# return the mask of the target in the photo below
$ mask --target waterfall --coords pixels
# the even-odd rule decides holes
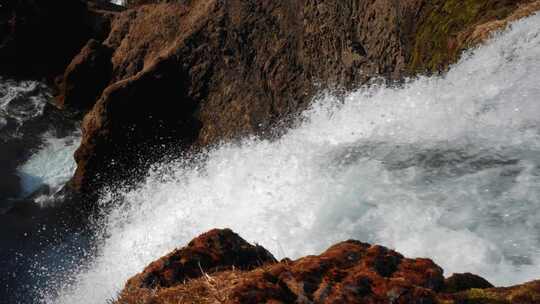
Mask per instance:
[[[155,165],[144,182],[134,189],[112,188],[103,193],[101,204],[114,207],[96,227],[101,236],[92,259],[40,291],[45,303],[102,303],[115,297],[129,277],[141,271],[149,263],[208,229],[230,227],[249,241],[261,244],[279,257],[297,257],[320,252],[333,243],[351,238],[387,246],[411,257],[429,257],[444,268],[447,276],[454,272],[474,272],[499,285],[516,283],[540,277],[540,66],[540,14],[514,23],[507,31],[495,35],[488,43],[470,51],[444,75],[412,79],[399,86],[365,86],[339,99],[327,91],[314,101],[311,108],[302,114],[297,125],[275,140],[248,138],[239,143],[224,143],[189,161],[181,157]]]

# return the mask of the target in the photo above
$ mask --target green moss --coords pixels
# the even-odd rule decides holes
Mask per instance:
[[[509,304],[518,303],[522,304],[529,303],[540,303],[540,289],[534,283],[513,287],[510,289],[500,288],[502,289],[473,289],[457,294],[454,299],[442,301],[439,301],[439,304],[453,304],[457,303],[464,304]]]
[[[533,284],[529,285],[527,284],[522,286],[511,291],[507,297],[507,300],[511,303],[540,303],[540,288],[536,287],[536,289]]]
[[[505,18],[517,7],[517,3],[525,1],[507,0],[432,0],[422,8],[420,16],[419,23],[414,40],[412,50],[410,55],[408,68],[410,73],[430,73],[445,70],[449,64],[455,62],[463,49],[449,47],[449,42],[461,32],[472,28],[474,25],[491,20]]]
[[[471,289],[466,292],[466,299],[472,303],[491,303],[489,304],[507,303],[507,301],[503,298],[501,298],[501,296],[487,290],[481,289]]]

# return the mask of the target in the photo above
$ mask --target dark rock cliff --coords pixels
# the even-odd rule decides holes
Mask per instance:
[[[107,87],[97,96],[95,104],[84,120],[82,144],[76,154],[78,168],[71,185],[77,191],[91,193],[102,184],[135,176],[134,168],[143,173],[147,165],[161,158],[163,147],[192,149],[248,134],[271,136],[273,128],[307,107],[310,101],[322,88],[349,89],[381,76],[395,82],[411,72],[440,70],[456,59],[460,50],[478,41],[469,38],[478,26],[507,17],[531,1],[467,1],[460,4],[452,1],[392,0],[357,1],[203,1],[194,0],[135,6],[114,18],[109,35],[103,43],[103,49],[110,50],[111,71]],[[92,105],[88,98],[82,99],[80,106],[74,103],[69,106],[83,112]],[[81,54],[69,65],[90,66],[96,63],[79,62],[87,55]],[[92,77],[93,69],[75,69],[81,78]],[[63,86],[69,81],[71,70],[67,69]],[[436,39],[430,40],[425,33],[436,33]],[[86,96],[93,96],[100,90],[95,90]],[[61,93],[58,100],[67,100]],[[71,90],[71,94],[77,96],[77,90]]]
[[[154,152],[152,147],[165,145],[202,146],[248,134],[261,134],[268,131],[278,122],[304,109],[319,89],[315,84],[322,83],[334,87],[350,87],[364,83],[373,77],[382,75],[394,80],[399,78],[405,67],[405,52],[401,45],[402,37],[409,35],[410,26],[399,26],[398,20],[407,19],[409,24],[419,7],[419,1],[408,2],[398,8],[390,1],[356,2],[330,1],[321,2],[283,1],[261,2],[251,1],[190,1],[189,4],[173,3],[141,6],[123,13],[114,20],[111,33],[103,45],[115,50],[111,58],[113,65],[111,84],[103,93],[92,110],[85,118],[83,142],[76,155],[79,167],[72,184],[76,189],[87,192],[113,177],[134,167],[141,168],[145,163],[153,161]]]

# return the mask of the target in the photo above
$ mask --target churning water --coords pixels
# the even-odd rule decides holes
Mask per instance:
[[[47,192],[52,195],[63,186],[71,177],[75,170],[75,163],[73,155],[80,142],[81,133],[68,118],[60,117],[51,117],[52,106],[47,103],[52,98],[48,87],[42,83],[35,81],[17,81],[0,78],[0,157],[13,159],[0,159],[1,170],[11,170],[6,164],[17,164],[16,171],[20,178],[21,188],[17,198],[24,198],[45,187],[49,188]],[[8,178],[1,174],[0,178]],[[48,108],[50,113],[45,113]]]
[[[31,156],[24,164],[19,167],[19,174],[21,178],[22,197],[30,195],[44,186],[49,188],[47,194],[55,194],[73,175],[76,168],[76,164],[73,155],[80,143],[81,132],[77,131],[70,135],[65,137],[57,137],[49,133],[44,133],[43,138],[44,142],[38,151]]]
[[[102,202],[117,204],[101,224],[102,236],[93,259],[72,274],[59,286],[51,282],[51,290],[60,290],[60,295],[45,294],[44,301],[56,303],[101,303],[115,296],[129,277],[142,270],[148,263],[210,228],[229,226],[249,241],[260,243],[278,256],[296,257],[319,252],[335,242],[350,238],[386,245],[412,257],[425,256],[433,259],[446,270],[446,274],[469,271],[482,275],[496,284],[509,284],[540,278],[540,14],[518,22],[483,46],[470,52],[444,76],[415,79],[399,87],[373,87],[360,89],[339,100],[328,94],[315,101],[312,108],[304,113],[300,123],[276,141],[248,139],[239,144],[224,144],[207,152],[198,163],[180,160],[157,165],[149,174],[147,180],[134,190],[113,189],[103,196]]]

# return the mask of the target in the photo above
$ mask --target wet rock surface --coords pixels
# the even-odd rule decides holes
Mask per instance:
[[[225,140],[230,140],[249,134],[271,137],[279,133],[278,127],[291,124],[296,114],[305,109],[321,89],[351,89],[379,77],[392,81],[398,81],[411,73],[441,69],[457,59],[461,50],[480,41],[464,42],[479,24],[505,18],[531,1],[478,1],[471,7],[465,3],[449,1],[428,2],[420,0],[395,1],[378,0],[373,1],[276,1],[265,3],[245,1],[134,1],[127,10],[116,15],[112,22],[109,35],[103,42],[103,47],[112,50],[112,72],[108,80],[109,84],[98,97],[85,119],[83,140],[77,155],[78,168],[71,185],[75,191],[90,193],[107,182],[132,178],[163,156],[163,147],[176,147],[180,150],[195,150]],[[84,113],[92,102],[86,100],[70,105]],[[435,41],[424,41],[429,33],[437,33]],[[82,79],[91,77],[92,69],[80,73]],[[447,23],[459,19],[449,27]]]

